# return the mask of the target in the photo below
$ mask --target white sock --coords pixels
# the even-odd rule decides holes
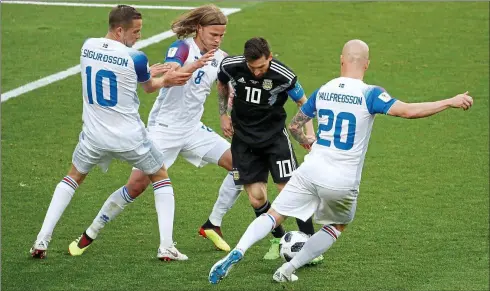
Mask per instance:
[[[212,211],[209,217],[209,221],[216,226],[221,226],[222,220],[224,216],[237,200],[241,191],[244,186],[236,186],[234,182],[233,175],[230,171],[223,181],[221,186],[219,190],[219,194]]]
[[[64,211],[70,202],[78,186],[74,179],[66,175],[57,186],[55,190],[47,212],[42,226],[40,231],[37,237],[37,240],[45,240],[50,241],[52,236],[53,231],[56,225]]]
[[[160,246],[167,248],[172,246],[173,242],[173,226],[175,207],[175,202],[173,190],[172,185],[170,179],[165,179],[153,183],[154,194],[155,196],[155,205],[157,213],[160,237]]]
[[[276,223],[274,217],[267,213],[258,217],[250,224],[245,232],[240,239],[236,247],[236,249],[240,250],[243,254],[254,244],[268,235],[274,228]]]
[[[86,231],[86,233],[90,238],[95,239],[100,231],[105,225],[105,224],[114,219],[117,215],[123,211],[126,205],[134,201],[129,194],[126,187],[123,186],[111,194],[106,201],[95,218],[92,223]]]
[[[319,256],[328,250],[333,244],[337,239],[340,236],[341,232],[331,225],[324,225],[321,230],[317,232],[309,238],[300,251],[294,257],[289,263],[286,269],[291,274],[294,270],[298,269],[308,263],[315,258]]]

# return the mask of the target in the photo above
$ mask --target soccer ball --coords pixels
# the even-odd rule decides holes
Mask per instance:
[[[280,250],[280,255],[282,259],[288,262],[299,252],[307,240],[308,240],[309,236],[304,233],[300,231],[289,231],[281,238],[279,246]]]

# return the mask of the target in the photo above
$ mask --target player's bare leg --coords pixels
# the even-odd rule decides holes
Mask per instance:
[[[103,227],[109,222],[116,218],[125,208],[129,204],[133,202],[135,198],[142,194],[151,182],[148,176],[142,171],[138,169],[133,169],[126,185],[118,189],[109,196],[87,230],[78,238],[70,244],[68,248],[70,255],[75,256],[82,255],[96,238]]]
[[[42,226],[36,240],[30,250],[31,257],[42,259],[46,257],[48,245],[51,239],[53,231],[62,214],[70,202],[77,188],[83,181],[87,175],[78,171],[72,163],[71,168],[67,175],[61,181],[57,186],[55,190],[49,207]]]
[[[199,229],[199,233],[202,237],[210,239],[218,250],[230,251],[230,247],[223,238],[221,227],[222,220],[224,216],[235,203],[242,189],[242,186],[236,186],[234,180],[232,171],[232,159],[231,150],[229,149],[223,153],[217,164],[229,172],[225,178],[220,188],[218,198],[213,207],[213,209],[208,219]]]
[[[299,278],[293,274],[296,270],[305,265],[308,264],[317,257],[322,256],[330,248],[340,235],[347,225],[342,224],[332,224],[330,225],[324,225],[321,230],[320,230],[310,237],[299,252],[294,257],[290,262],[285,263],[274,272],[273,279],[277,282],[295,281]]]
[[[271,205],[267,198],[267,184],[263,182],[253,183],[254,184],[245,185],[245,189],[248,194],[250,203],[254,209],[257,218],[263,214],[268,212],[271,206]],[[271,231],[274,238],[270,240],[271,245],[268,251],[264,256],[264,259],[271,260],[277,259],[280,257],[279,252],[279,243],[281,238],[285,233],[284,228],[280,225],[279,225]]]

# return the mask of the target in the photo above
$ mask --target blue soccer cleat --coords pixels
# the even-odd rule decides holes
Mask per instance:
[[[214,264],[210,271],[208,279],[210,283],[214,284],[218,284],[222,278],[226,277],[234,264],[238,263],[243,257],[243,253],[238,250],[234,249],[225,257]]]

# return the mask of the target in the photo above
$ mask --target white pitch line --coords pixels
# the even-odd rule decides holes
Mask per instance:
[[[80,65],[76,65],[63,71],[56,73],[32,82],[9,91],[1,94],[1,101],[2,103],[10,99],[21,95],[34,90],[64,79],[68,77],[76,74],[80,72]],[[169,30],[138,42],[132,47],[136,49],[141,49],[169,38],[175,35],[171,30]],[[234,8],[230,8],[226,10],[223,7],[222,10],[225,15],[229,15],[240,11],[240,9]]]
[[[19,4],[30,5],[53,6],[57,6],[80,7],[107,7],[112,8],[117,4],[93,3],[87,3],[65,2],[49,2],[27,1],[14,1],[6,0],[1,2],[3,4]],[[163,6],[155,5],[157,6],[151,5],[140,5],[134,4],[136,5],[127,4],[133,7],[139,9],[153,9],[176,10],[191,10],[197,7],[185,6]],[[229,11],[233,11],[232,14],[241,10],[237,8],[221,8],[222,12]]]

